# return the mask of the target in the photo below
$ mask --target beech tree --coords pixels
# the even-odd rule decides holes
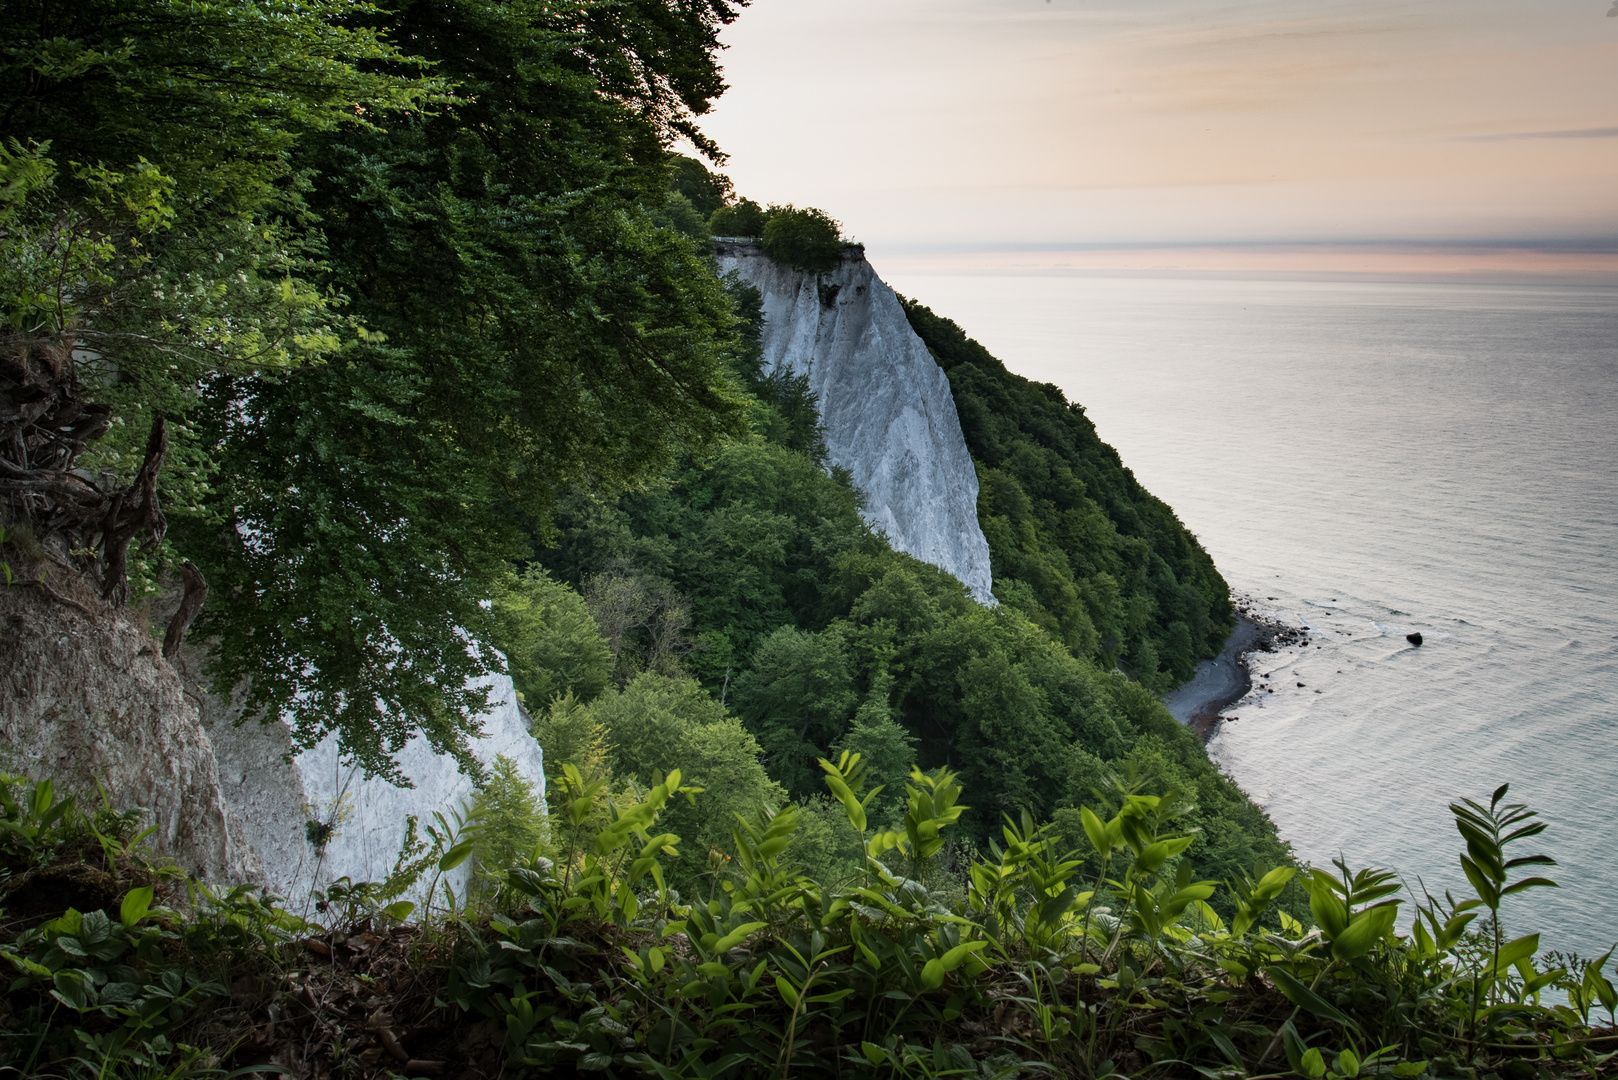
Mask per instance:
[[[728,376],[737,342],[731,305],[696,244],[652,222],[667,193],[669,146],[680,137],[717,156],[695,123],[721,89],[716,33],[745,0],[624,0],[615,4],[408,0],[372,4],[275,0],[0,0],[10,40],[0,62],[2,165],[0,239],[46,269],[6,281],[6,424],[23,425],[22,398],[45,392],[58,411],[28,431],[36,442],[84,417],[86,400],[105,402],[36,477],[38,461],[12,462],[32,489],[8,493],[7,518],[34,522],[76,464],[106,478],[84,497],[118,503],[115,486],[156,477],[139,521],[87,516],[55,551],[103,577],[109,600],[120,600],[124,574],[106,540],[144,534],[150,557],[131,566],[139,589],[163,562],[193,561],[212,587],[198,626],[214,649],[210,672],[221,691],[248,678],[248,718],[289,717],[303,746],[336,731],[343,754],[374,772],[398,777],[390,756],[418,731],[466,763],[484,696],[476,680],[497,668],[486,601],[546,527],[552,494],[561,485],[629,486],[661,472],[681,447],[700,451],[740,423],[741,399]],[[87,237],[101,260],[49,295],[50,268],[85,247]]]

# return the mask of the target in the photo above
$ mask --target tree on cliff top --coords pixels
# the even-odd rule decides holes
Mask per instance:
[[[789,205],[770,205],[762,232],[764,253],[777,262],[809,272],[822,272],[836,268],[845,245],[840,223],[821,210],[812,207],[800,209]]]

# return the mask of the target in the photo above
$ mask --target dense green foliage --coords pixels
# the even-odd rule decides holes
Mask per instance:
[[[77,368],[86,392],[112,402],[115,427],[87,466],[128,477],[154,413],[167,414],[172,447],[162,483],[171,529],[158,560],[194,559],[213,587],[199,629],[214,641],[217,685],[246,684],[249,714],[292,716],[302,743],[336,730],[346,755],[391,774],[390,753],[417,731],[462,757],[484,697],[468,679],[493,668],[493,622],[479,602],[497,591],[563,484],[609,488],[658,476],[680,451],[699,450],[738,428],[745,405],[727,375],[735,342],[731,307],[698,244],[668,227],[669,145],[681,136],[712,152],[693,121],[723,87],[715,60],[718,27],[736,16],[730,0],[549,5],[472,0],[388,0],[382,3],[3,0],[0,106],[6,149],[0,208],[8,350],[93,348]]]
[[[1017,606],[982,607],[950,575],[893,550],[864,524],[849,478],[821,468],[813,402],[801,381],[771,379],[757,372],[756,353],[741,374],[755,394],[753,439],[734,441],[708,461],[687,461],[654,487],[610,499],[576,491],[558,504],[556,546],[537,553],[554,578],[579,588],[614,656],[614,679],[622,686],[645,671],[664,678],[694,677],[741,720],[763,754],[764,768],[791,798],[807,802],[821,790],[817,760],[844,750],[859,751],[895,793],[912,766],[957,769],[978,797],[978,808],[963,819],[963,843],[982,846],[994,835],[1001,813],[1026,811],[1074,836],[1073,814],[1114,773],[1195,793],[1193,861],[1203,876],[1227,877],[1258,862],[1279,864],[1289,857],[1269,821],[1208,759],[1201,745],[1141,685],[1070,650]],[[551,634],[536,625],[507,647],[519,659],[547,650],[577,651],[569,630]],[[757,295],[735,285],[739,309],[757,319]],[[548,756],[567,761],[577,743],[554,744],[541,734]],[[849,866],[828,855],[824,872],[845,875]],[[694,864],[684,859],[670,870],[683,882]],[[698,785],[712,782],[694,763],[686,771]],[[898,811],[892,800],[878,803],[877,813]]]
[[[840,224],[820,209],[773,205],[766,211],[766,220],[760,235],[765,253],[777,262],[809,272],[827,271],[836,267],[846,243],[842,237]]]
[[[915,303],[905,301],[909,320],[948,376],[966,441],[980,474],[979,518],[989,543],[997,596],[1052,633],[1076,652],[1109,667],[1118,663],[1148,687],[1161,693],[1189,677],[1198,660],[1218,653],[1234,623],[1228,588],[1206,552],[1164,504],[1142,488],[1111,447],[1101,442],[1080,405],[1067,402],[1058,388],[1016,376],[952,322]]]
[[[357,330],[336,298],[312,280],[319,248],[298,198],[304,176],[289,158],[301,135],[365,126],[435,101],[444,89],[374,30],[346,18],[358,7],[346,2],[198,4],[183,0],[5,0],[0,9],[7,36],[0,65],[0,352],[8,362],[79,347],[77,374],[90,393],[112,404],[112,429],[82,463],[105,480],[126,480],[136,469],[153,411],[182,418],[197,405],[202,381],[220,372],[277,372],[329,356]],[[177,425],[163,490],[172,512],[201,513],[212,463],[197,439]],[[149,584],[149,568],[137,564],[136,577]]]
[[[485,637],[477,602],[525,549],[519,521],[545,521],[558,482],[618,485],[655,472],[679,442],[698,445],[719,433],[736,404],[722,384],[731,310],[696,248],[635,212],[664,182],[661,150],[653,129],[627,123],[623,104],[602,92],[571,35],[534,26],[528,14],[496,5],[410,4],[394,16],[398,34],[463,89],[470,101],[377,133],[359,132],[310,144],[318,176],[308,200],[323,219],[335,286],[352,296],[351,309],[385,340],[356,345],[345,360],[268,385],[234,387],[230,405],[246,402],[256,422],[243,432],[222,412],[221,493],[236,526],[258,538],[248,551],[209,553],[215,582],[261,596],[250,612],[221,613],[204,626],[218,636],[225,670],[254,670],[249,708],[296,714],[304,727],[340,722],[350,750],[371,763],[418,726],[451,747],[469,694],[444,690],[446,677],[473,674],[481,659],[464,649],[462,631]],[[295,551],[311,572],[292,577],[283,572]],[[302,628],[315,612],[323,632],[313,638]],[[374,701],[350,693],[357,684],[376,690]],[[286,447],[301,444],[312,451],[287,460]],[[365,476],[357,491],[344,477]]]
[[[768,216],[766,209],[750,199],[743,197],[715,211],[711,217],[709,223],[712,234],[716,236],[743,237],[758,237],[762,235]]]
[[[623,799],[569,765],[561,769],[554,837],[533,846],[533,801],[520,779],[498,769],[467,814],[452,814],[386,882],[335,882],[303,915],[245,885],[223,893],[142,858],[137,812],[84,815],[44,784],[0,777],[0,958],[16,973],[0,1002],[0,1066],[21,1075],[79,1078],[219,1076],[268,1066],[306,1076],[633,1077],[686,1080],[1078,1077],[1254,1077],[1555,1078],[1612,1075],[1614,1028],[1592,1029],[1593,1013],[1611,1022],[1618,1002],[1605,957],[1539,955],[1539,935],[1500,923],[1500,899],[1554,883],[1524,872],[1555,861],[1520,849],[1546,826],[1499,788],[1489,801],[1452,804],[1474,897],[1407,904],[1393,872],[1348,867],[1263,869],[1222,883],[1197,879],[1182,856],[1190,843],[1181,793],[1120,792],[1115,812],[1081,811],[1084,859],[1026,817],[1008,819],[990,852],[951,868],[946,840],[967,796],[948,772],[909,775],[893,829],[873,825],[864,763],[850,755],[821,763],[829,800],[732,816],[728,837],[708,850],[706,877],[685,894],[669,888],[666,868],[691,841],[672,827],[708,809],[709,796],[677,770]],[[832,885],[801,876],[799,859],[835,813],[858,858],[852,878]],[[1308,894],[1310,928],[1274,905],[1293,881]],[[452,890],[442,875],[473,859],[477,888]],[[1208,903],[1225,892],[1228,920]]]
[[[671,190],[686,200],[695,212],[707,219],[734,200],[734,189],[728,177],[713,172],[696,159],[684,155],[676,154],[671,156],[673,175]]]

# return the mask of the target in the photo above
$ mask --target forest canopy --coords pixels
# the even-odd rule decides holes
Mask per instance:
[[[690,881],[735,814],[794,798],[818,825],[817,865],[835,877],[848,840],[820,810],[820,758],[858,752],[887,792],[872,813],[892,815],[912,766],[959,770],[977,801],[962,819],[965,847],[989,842],[1003,814],[1025,811],[1072,832],[1081,801],[1146,789],[1193,792],[1202,827],[1190,856],[1209,874],[1286,858],[1272,828],[1154,699],[1220,643],[1231,618],[1223,581],[1169,509],[1142,491],[1074,405],[1010,373],[953,325],[912,304],[910,319],[948,373],[980,479],[1000,607],[981,606],[948,574],[895,551],[861,519],[859,492],[828,460],[807,381],[761,367],[759,294],[714,272],[709,233],[760,234],[774,257],[816,273],[842,255],[841,226],[821,210],[753,204],[677,142],[722,161],[696,124],[720,90],[717,33],[741,5],[719,1],[540,5],[454,0],[195,3],[176,0],[0,1],[13,37],[0,62],[0,242],[5,258],[4,388],[20,430],[56,432],[7,468],[23,479],[5,489],[7,520],[32,523],[60,560],[102,583],[110,599],[154,593],[182,566],[209,588],[194,634],[208,645],[215,689],[242,687],[247,719],[287,717],[301,746],[335,732],[345,758],[398,779],[392,755],[417,732],[468,766],[489,673],[510,670],[553,766],[590,767],[628,804],[674,766],[708,789],[709,813],[681,827],[700,842],[670,872]]]
[[[152,497],[138,525],[157,540],[129,566],[137,595],[162,566],[192,559],[212,588],[198,629],[215,643],[214,677],[222,689],[249,675],[249,715],[292,717],[303,745],[335,730],[346,755],[392,775],[391,755],[417,730],[464,760],[483,694],[470,679],[497,668],[485,599],[546,529],[554,494],[565,485],[620,486],[656,477],[682,449],[699,451],[736,430],[746,407],[728,375],[735,319],[698,243],[655,224],[650,212],[668,203],[668,148],[681,137],[717,155],[695,123],[721,89],[716,32],[742,5],[724,0],[542,5],[453,0],[191,2],[187,0],[2,0],[8,42],[0,60],[0,255],[4,255],[5,325],[0,330],[7,394],[97,403],[81,438],[64,450],[95,484],[61,480],[62,460],[8,462],[33,488],[8,495],[8,517],[44,520],[55,482],[88,506],[164,455],[162,512]],[[80,571],[121,579],[121,549],[97,504],[69,546]]]
[[[857,751],[867,761],[872,783],[900,793],[912,767],[958,771],[975,799],[961,820],[962,853],[994,839],[1003,814],[1030,813],[1081,840],[1077,807],[1121,799],[1120,790],[1183,793],[1199,831],[1188,856],[1204,876],[1228,876],[1289,858],[1271,823],[1209,760],[1198,739],[1166,713],[1151,687],[1114,669],[1095,635],[1073,649],[1018,576],[996,580],[1003,604],[986,608],[945,572],[892,549],[861,517],[858,494],[845,473],[824,467],[815,407],[805,380],[761,369],[757,342],[761,319],[757,291],[733,278],[728,282],[749,346],[738,372],[754,400],[751,437],[734,440],[712,458],[687,457],[654,486],[609,497],[576,489],[557,504],[555,545],[536,548],[544,570],[527,588],[558,596],[565,584],[576,589],[613,657],[600,666],[617,686],[641,685],[649,674],[702,686],[741,721],[771,782],[812,812],[822,788],[819,760]],[[1121,571],[1147,641],[1167,622]],[[586,650],[587,630],[529,636],[566,656]],[[849,870],[831,826],[815,866],[834,877]],[[691,881],[710,837],[674,863],[671,879]],[[1170,515],[1163,522],[1169,539],[1195,544]],[[1147,542],[1137,540],[1126,554],[1150,566]],[[590,738],[614,742],[613,725],[606,721]],[[685,775],[700,786],[708,779],[695,765]],[[512,644],[513,656],[531,655],[537,646]],[[633,776],[645,784],[652,776],[643,762]],[[879,800],[877,817],[901,808]]]
[[[1102,442],[1080,404],[1067,402],[1058,388],[1015,375],[956,324],[914,301],[903,301],[909,321],[948,376],[966,441],[980,474],[979,518],[989,543],[997,596],[1065,642],[1074,652],[1108,667],[1119,665],[1158,694],[1188,679],[1200,659],[1216,655],[1231,631],[1234,617],[1228,586],[1205,551],[1168,506],[1143,489],[1112,447]]]

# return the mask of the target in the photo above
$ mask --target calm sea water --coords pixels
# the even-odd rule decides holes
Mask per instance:
[[[901,274],[891,284],[959,322],[1019,374],[1056,384],[1081,404],[1127,464],[1202,540],[1233,587],[1288,622],[1313,628],[1311,648],[1257,659],[1276,691],[1239,704],[1209,746],[1217,761],[1267,810],[1303,859],[1396,867],[1412,886],[1465,888],[1447,802],[1464,795],[1483,800],[1502,781],[1552,823],[1536,847],[1556,857],[1562,888],[1508,901],[1507,931],[1543,930],[1542,946],[1598,955],[1618,939],[1618,288],[1586,287],[1223,281]],[[1412,649],[1404,634],[1420,630],[1426,644]]]

